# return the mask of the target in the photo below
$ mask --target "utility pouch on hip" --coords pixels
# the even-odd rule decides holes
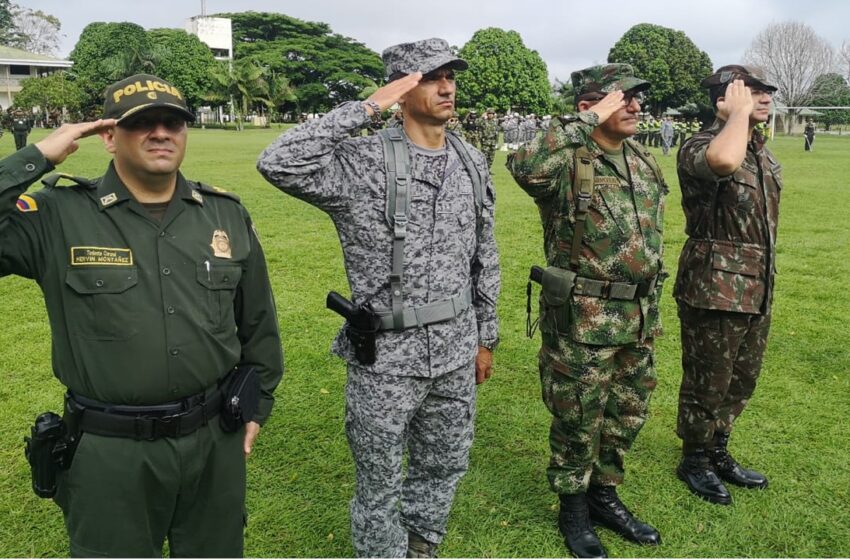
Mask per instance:
[[[52,498],[57,492],[57,475],[60,470],[65,470],[70,467],[80,434],[70,431],[61,417],[52,412],[44,412],[37,417],[35,423],[31,428],[31,436],[23,438],[26,442],[25,454],[31,468],[33,490],[36,495],[43,498]]]
[[[568,304],[574,287],[577,275],[574,271],[558,267],[547,267],[543,272],[541,284],[541,311],[540,328],[550,333],[567,333],[570,325],[570,308]]]
[[[225,432],[235,432],[245,424],[251,421],[259,408],[260,392],[260,381],[256,369],[252,366],[243,366],[239,365],[223,381],[221,387],[223,398],[220,416],[220,425]]]

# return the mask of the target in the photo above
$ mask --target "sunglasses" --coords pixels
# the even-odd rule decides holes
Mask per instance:
[[[149,132],[154,130],[160,126],[162,126],[171,132],[180,132],[186,127],[186,120],[183,116],[175,114],[159,114],[145,115],[143,114],[119,123],[120,127],[130,131],[141,132]]]
[[[643,104],[646,100],[647,97],[645,91],[636,91],[630,90],[625,92],[624,93],[623,100],[626,106],[630,105],[633,99],[639,104]],[[599,96],[591,97],[586,99],[587,101],[596,102],[601,100],[606,96],[600,95]]]

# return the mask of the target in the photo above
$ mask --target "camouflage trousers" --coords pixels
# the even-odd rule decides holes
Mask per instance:
[[[489,167],[491,167],[494,159],[496,148],[496,143],[482,142],[481,150],[485,156]]]
[[[680,302],[678,311],[681,327],[683,378],[680,386],[677,433],[684,443],[685,452],[698,448],[711,448],[715,431],[729,433],[736,418],[741,414],[754,391],[760,372],[771,320],[770,314],[760,315],[701,309]]]
[[[356,478],[355,494],[350,507],[352,540],[357,557],[402,557],[406,555],[408,530],[416,533],[433,543],[440,543],[445,533],[448,516],[458,483],[467,470],[473,435],[476,396],[474,362],[437,378],[409,377],[375,374],[349,364],[346,391],[346,433],[355,464]],[[407,476],[403,476],[403,456],[406,448],[408,453]]]
[[[584,491],[590,485],[619,485],[624,479],[624,458],[646,420],[649,400],[656,383],[652,339],[618,346],[599,346],[582,344],[562,337],[557,339],[557,350],[545,338],[539,355],[539,360],[543,401],[553,416],[549,436],[551,456],[547,474],[551,489],[558,494],[572,494]]]

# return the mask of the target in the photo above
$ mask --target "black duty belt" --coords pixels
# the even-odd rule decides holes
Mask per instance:
[[[223,397],[220,389],[217,385],[212,389],[180,400],[158,405],[142,406],[120,405],[105,403],[73,394],[69,390],[66,394],[66,410],[80,415],[79,424],[81,431],[108,437],[122,437],[140,440],[154,440],[166,437],[181,437],[191,434],[217,416],[221,411]]]
[[[646,297],[655,291],[658,278],[657,274],[651,278],[636,284],[623,282],[614,282],[577,277],[573,289],[575,294],[609,299],[630,300]]]

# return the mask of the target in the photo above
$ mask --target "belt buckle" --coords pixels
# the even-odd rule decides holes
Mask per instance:
[[[174,438],[179,437],[180,433],[181,420],[184,414],[177,414],[169,416],[157,417],[152,418],[152,439],[157,439],[163,437],[170,437]]]
[[[611,283],[609,280],[605,280],[600,290],[600,298],[606,299],[610,299],[611,287]]]

